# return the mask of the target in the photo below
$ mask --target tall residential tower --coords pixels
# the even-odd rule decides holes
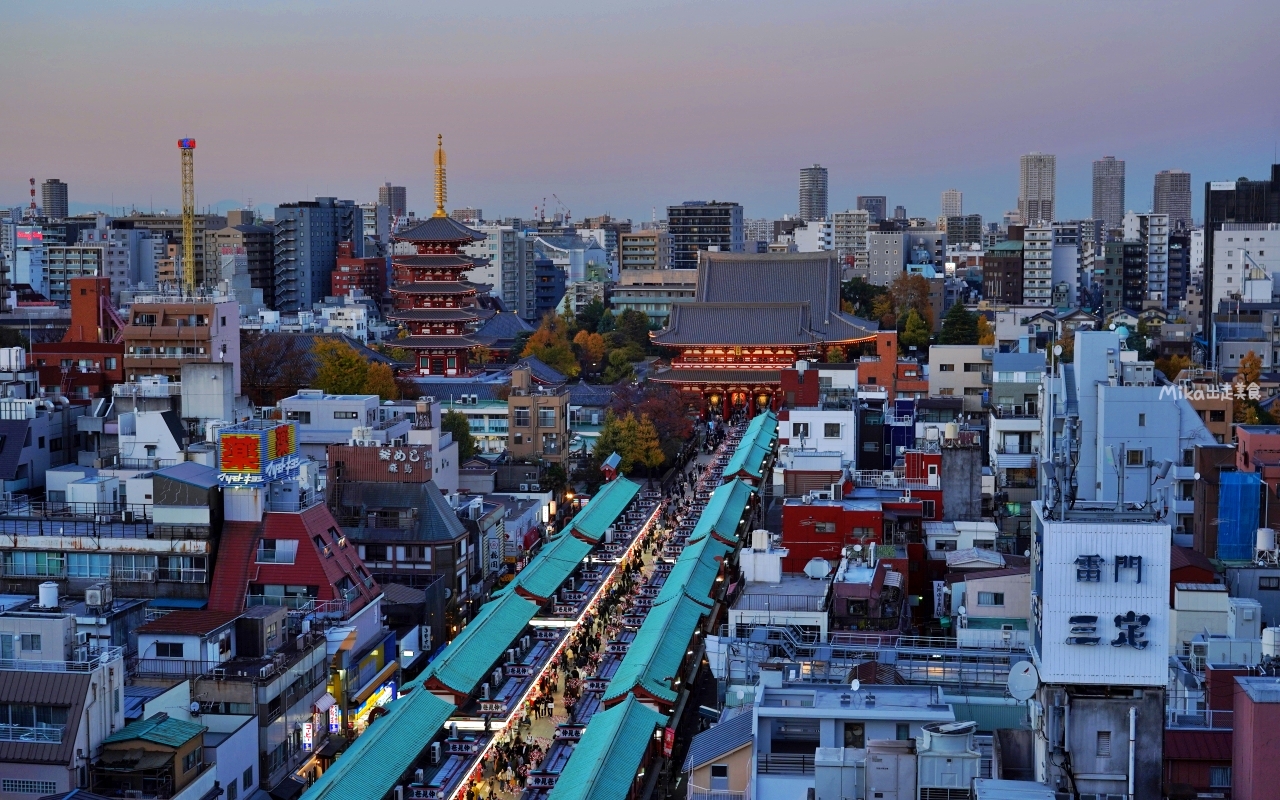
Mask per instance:
[[[1018,202],[1018,211],[1023,225],[1031,225],[1042,221],[1049,222],[1054,221],[1056,177],[1056,155],[1034,152],[1021,157]]]
[[[1112,156],[1107,156],[1092,163],[1092,218],[1103,220],[1107,229],[1119,227],[1123,222],[1125,202],[1125,162]]]
[[[814,163],[813,167],[803,168],[800,172],[799,195],[799,217],[807,221],[822,220],[826,218],[828,209],[828,172],[826,168]]]
[[[1188,230],[1192,227],[1191,205],[1192,201],[1191,178],[1190,173],[1182,170],[1163,170],[1155,174],[1153,200],[1153,213],[1168,215],[1171,230],[1181,229]]]

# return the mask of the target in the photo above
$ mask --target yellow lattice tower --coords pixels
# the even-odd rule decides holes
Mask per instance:
[[[447,197],[446,178],[446,156],[442,142],[442,134],[438,134],[438,145],[435,157],[435,191],[436,209],[433,216],[438,217],[446,217],[445,205]]]
[[[196,290],[195,237],[195,207],[193,157],[196,141],[192,138],[183,138],[178,141],[181,155],[182,203],[183,247],[182,254],[183,286],[188,295],[194,295]]]

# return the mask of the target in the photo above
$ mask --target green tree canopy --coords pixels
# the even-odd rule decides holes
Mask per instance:
[[[602,315],[596,329],[598,333],[605,334],[613,332],[616,328],[616,317],[611,309],[606,309]]]
[[[576,314],[577,329],[589,332],[598,332],[598,328],[606,310],[602,301],[598,299],[593,299]]]
[[[449,410],[442,415],[440,428],[451,433],[454,439],[458,444],[459,452],[458,457],[460,465],[473,457],[476,453],[476,446],[475,439],[471,432],[470,425],[466,415],[455,410]]]
[[[626,349],[616,349],[609,352],[606,360],[606,364],[601,377],[602,383],[609,384],[625,381],[629,382],[635,379],[635,373]]]
[[[969,345],[978,344],[979,335],[977,318],[975,314],[969,312],[961,302],[955,302],[944,318],[942,327],[938,340],[938,344],[951,345]]]
[[[313,346],[313,353],[318,366],[312,384],[314,388],[318,388],[329,394],[363,394],[370,365],[364,358],[344,341],[325,337],[318,337]]]
[[[626,309],[617,318],[617,329],[628,341],[637,345],[643,349],[647,349],[649,345],[649,316],[643,312],[633,309]]]
[[[543,318],[540,326],[528,340],[522,354],[525,358],[532,355],[569,378],[577,377],[580,369],[576,355],[569,339],[568,326],[564,318],[549,312]]]
[[[609,411],[594,450],[597,460],[601,461],[616,451],[620,457],[619,471],[626,474],[639,467],[650,469],[661,465],[665,459],[654,423],[646,416],[637,417],[633,411],[621,416]]]
[[[921,350],[929,345],[930,330],[928,325],[916,309],[912,308],[907,314],[903,331],[899,336],[900,343],[904,350],[913,346]]]
[[[388,364],[380,363],[369,364],[362,389],[362,393],[378,395],[382,401],[399,399],[402,395],[396,383],[394,373]]]

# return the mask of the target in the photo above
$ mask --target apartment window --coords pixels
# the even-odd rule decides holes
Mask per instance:
[[[1126,450],[1126,460],[1127,466],[1136,467],[1140,467],[1145,465],[1145,451],[1137,449]]]
[[[978,606],[1004,606],[1004,594],[996,592],[983,592],[979,591],[977,595],[978,599]]]
[[[1096,731],[1096,757],[1101,758],[1111,758],[1111,731]]]
[[[72,578],[111,578],[111,554],[83,553],[69,553],[67,557],[68,576]]]
[[[238,800],[238,794],[239,786],[237,782],[231,781],[227,787],[227,800]]]
[[[836,531],[836,526],[834,522],[814,522],[814,529],[816,533],[829,533],[834,534]]]
[[[1184,449],[1182,452],[1182,466],[1186,467],[1190,467],[1194,466],[1194,449]]]
[[[1145,427],[1146,421],[1146,413],[1139,413],[1138,418],[1138,427]]]
[[[981,362],[977,363],[970,362],[964,364],[964,371],[969,373],[986,371],[987,364]]]
[[[792,423],[792,438],[809,438],[809,423]]]
[[[910,725],[907,723],[896,723],[896,740],[902,741],[911,740],[910,731]]]
[[[262,539],[259,544],[256,560],[257,563],[290,564],[295,562],[298,541],[290,539],[281,540],[277,539]]]
[[[47,552],[11,551],[3,554],[4,575],[12,576],[45,577],[61,577],[66,569],[63,553]]]
[[[286,419],[298,422],[301,425],[311,425],[311,412],[307,411],[286,411]]]
[[[840,438],[841,434],[841,423],[824,423],[824,438]]]
[[[105,369],[112,370],[117,368],[117,357],[107,357],[104,361],[104,365]]]
[[[1231,767],[1227,766],[1210,766],[1209,785],[1212,788],[1230,788],[1232,784],[1231,781]]]
[[[183,760],[183,769],[185,773],[202,766],[202,757],[203,747],[197,747],[185,756]]]
[[[924,519],[933,519],[935,516],[935,501],[931,500],[924,500],[922,503],[922,515]]]
[[[155,646],[157,658],[165,658],[180,659],[184,658],[184,643],[180,642],[156,642]]]
[[[1259,576],[1259,590],[1280,590],[1280,576]]]
[[[40,634],[21,634],[20,639],[20,649],[24,651],[42,651],[42,638]]]
[[[355,411],[333,411],[333,418],[336,420],[352,420],[359,419],[359,413]]]
[[[955,364],[939,364],[937,369],[941,372],[953,372],[955,368]]]
[[[1209,412],[1209,422],[1219,422],[1217,423],[1225,422],[1225,410],[1211,410]]]
[[[529,427],[530,421],[530,412],[529,408],[516,408],[514,411],[514,424],[518,427]]]
[[[253,784],[253,769],[251,765],[244,772],[242,778],[242,785],[245,790],[247,790],[251,788]]]
[[[539,427],[546,428],[554,428],[556,425],[556,416],[554,408],[540,408],[538,411]]]

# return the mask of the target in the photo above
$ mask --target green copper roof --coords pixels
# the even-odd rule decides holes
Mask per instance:
[[[708,609],[712,604],[711,598],[719,571],[720,559],[733,550],[733,546],[727,545],[711,536],[705,536],[698,541],[686,545],[655,600],[654,605],[665,603],[686,595]]]
[[[103,744],[143,740],[174,748],[180,747],[208,729],[204,726],[192,722],[171,718],[167,714],[158,713],[149,718],[132,723],[104,739]]]
[[[570,522],[565,529],[574,531],[598,543],[603,537],[606,529],[613,524],[640,490],[640,485],[624,477],[619,477],[604,486]]]
[[[411,768],[454,711],[453,705],[420,687],[389,704],[387,714],[371,723],[367,729],[302,796],[302,800],[380,800],[390,793],[402,775]]]
[[[733,540],[738,538],[738,528],[751,496],[758,490],[740,479],[736,478],[714,489],[688,541],[695,542],[713,532],[724,538]]]
[[[549,795],[549,800],[625,800],[639,771],[645,752],[653,738],[655,729],[666,724],[666,716],[638,701],[634,695],[629,695],[621,704],[594,714]]]
[[[521,570],[502,592],[511,592],[518,586],[540,598],[550,598],[553,594],[593,548],[592,544],[581,540],[567,533],[562,533],[546,545],[525,568]]]
[[[506,650],[538,611],[538,605],[513,593],[509,593],[484,605],[472,620],[428,666],[422,677],[425,679],[433,675],[445,685],[458,692],[469,693],[486,677],[489,671],[503,656]]]
[[[732,477],[743,472],[760,478],[762,465],[776,442],[777,419],[773,412],[767,412],[754,418],[747,429],[722,473],[724,477]]]
[[[707,609],[687,597],[682,597],[654,606],[637,632],[604,695],[606,701],[622,696],[634,689],[641,688],[650,695],[673,702],[677,695],[669,678],[679,677],[678,672],[694,633]]]

